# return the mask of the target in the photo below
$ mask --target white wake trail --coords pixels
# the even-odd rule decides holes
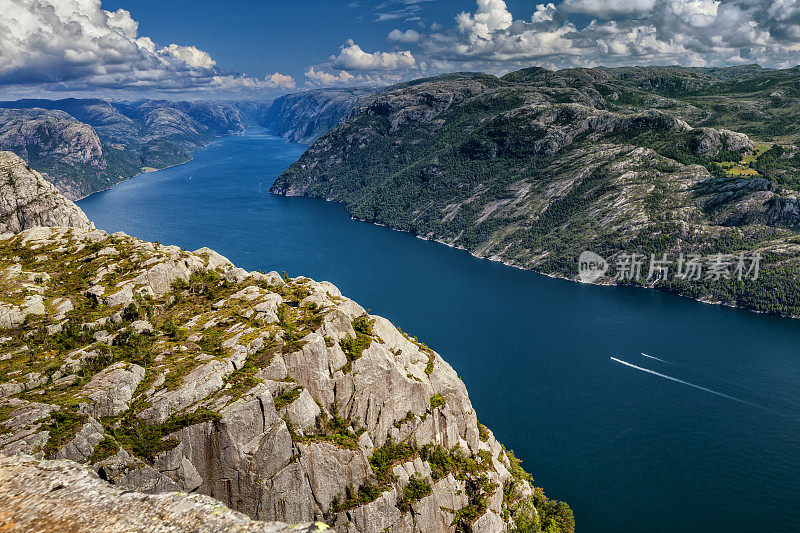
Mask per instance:
[[[735,401],[746,405],[763,409],[762,407],[756,404],[704,387],[676,378],[624,361],[612,356],[610,359],[614,361],[629,367],[672,381],[686,385],[715,395]]]
[[[647,358],[659,361],[663,363],[669,364],[675,366],[684,366],[679,364],[668,361],[643,353],[641,353],[641,355]]]
[[[703,374],[714,379],[725,383],[737,387],[749,390],[751,393],[756,391],[738,383],[728,380],[706,371],[700,369],[695,365],[672,362],[641,352],[640,353],[641,355],[647,358],[658,361],[662,363],[677,367],[686,369]]]

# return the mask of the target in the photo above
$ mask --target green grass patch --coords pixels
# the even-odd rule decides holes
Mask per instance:
[[[77,434],[85,423],[88,417],[70,410],[59,410],[51,413],[48,422],[43,426],[49,433],[48,440],[43,450],[46,456],[50,456],[74,439]]]
[[[406,462],[418,455],[420,450],[415,443],[401,442],[395,442],[389,438],[384,445],[375,449],[369,460],[373,473],[379,484],[388,484],[393,480],[391,470],[394,465]]]
[[[373,330],[374,320],[369,319],[368,315],[364,315],[353,320],[352,324],[356,334],[355,338],[349,336],[339,341],[340,345],[348,361],[343,370],[346,374],[351,370],[353,362],[359,359],[362,355],[364,350],[368,348],[373,339]]]
[[[479,439],[484,442],[488,441],[489,435],[489,431],[487,427],[479,422],[478,422],[477,426],[478,426]]]
[[[174,415],[162,424],[148,424],[140,420],[136,416],[132,415],[123,419],[119,428],[106,428],[109,432],[120,445],[128,450],[134,455],[151,463],[159,453],[169,450],[177,446],[178,442],[175,438],[164,438],[169,434],[194,425],[210,421],[217,421],[221,419],[221,415],[205,408],[201,408],[195,411]]]
[[[439,395],[438,393],[433,395],[430,399],[430,404],[431,410],[433,410],[439,407],[444,406],[445,402],[445,401],[444,397],[440,394]]]
[[[286,418],[285,419],[291,435],[294,442],[328,442],[337,446],[348,449],[356,449],[359,436],[364,433],[365,428],[358,426],[358,423],[339,416],[337,404],[333,404],[331,408],[331,413],[329,417],[324,411],[316,418],[316,427],[312,430],[307,430],[302,436],[293,429],[290,419]]]
[[[90,457],[85,461],[89,464],[93,464],[102,461],[116,453],[120,449],[119,445],[113,437],[106,435],[102,441],[98,444]]]
[[[296,386],[281,393],[274,398],[274,405],[276,410],[279,410],[291,404],[298,399],[303,390],[303,386]]]
[[[432,494],[432,487],[427,479],[414,476],[412,476],[407,484],[403,489],[401,498],[398,504],[398,508],[404,513],[409,511],[414,503],[427,496]]]

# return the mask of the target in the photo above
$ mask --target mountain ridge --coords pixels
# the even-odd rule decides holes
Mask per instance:
[[[369,88],[354,88],[332,89],[328,88],[289,94],[276,98],[273,102],[258,118],[259,124],[270,129],[276,134],[298,144],[310,144],[344,119],[359,105],[370,98],[377,90]]]
[[[309,144],[338,123],[375,91],[368,88],[330,88],[288,94],[269,102],[254,100],[228,101],[183,101],[151,100],[117,101],[69,98],[60,100],[30,99],[0,102],[0,149],[13,151],[39,171],[70,199],[76,200],[111,187],[142,172],[161,169],[190,161],[192,151],[203,148],[221,136],[241,133],[248,127],[259,125],[292,142]]]
[[[644,257],[702,253],[707,267],[716,254],[761,254],[764,258],[761,278],[744,283],[731,279],[622,280],[627,284],[650,286],[703,300],[788,316],[800,316],[800,291],[795,278],[800,253],[795,238],[798,225],[798,149],[784,136],[756,141],[727,127],[741,122],[741,114],[717,116],[705,97],[675,97],[675,84],[687,78],[707,86],[734,83],[748,93],[729,93],[723,109],[735,108],[754,98],[777,99],[762,78],[787,86],[795,71],[717,70],[713,76],[678,68],[525,70],[499,77],[477,74],[459,74],[420,80],[385,89],[350,119],[322,137],[274,183],[272,193],[311,196],[344,203],[352,215],[470,251],[477,256],[560,277],[576,280],[579,254],[587,249],[599,253],[613,265],[622,253],[641,253]],[[774,109],[765,105],[744,130],[757,133]],[[754,97],[752,87],[765,85]],[[603,281],[614,282],[614,270]]]

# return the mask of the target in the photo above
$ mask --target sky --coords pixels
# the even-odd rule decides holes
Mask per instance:
[[[270,98],[282,93],[332,86],[387,85],[405,80],[456,71],[478,71],[500,74],[534,65],[549,68],[636,65],[720,66],[755,63],[776,69],[800,64],[800,0],[564,0],[549,2],[530,0],[301,0],[0,0],[0,98],[75,96],[201,98]]]

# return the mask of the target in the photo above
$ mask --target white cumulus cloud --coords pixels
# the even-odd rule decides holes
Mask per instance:
[[[416,64],[415,59],[410,51],[392,52],[384,52],[380,51],[372,53],[366,52],[358,45],[350,39],[337,56],[332,58],[334,68],[343,70],[386,71],[406,70],[414,68]]]
[[[655,6],[657,0],[566,0],[559,6],[565,11],[570,12],[581,13],[594,16],[605,17],[610,17],[616,15],[621,15],[651,12]]]
[[[349,83],[356,78],[346,71],[340,71],[334,74],[329,72],[321,71],[316,70],[314,67],[310,67],[304,75],[308,78],[307,85],[320,85],[324,86],[345,84]]]
[[[316,68],[312,66],[306,71],[305,75],[307,79],[306,86],[311,87],[348,86],[374,86],[379,87],[393,84],[401,81],[403,77],[399,74],[389,73],[361,73],[354,75],[346,71],[342,70],[330,72],[321,68]]]
[[[429,65],[457,62],[464,68],[501,71],[534,64],[557,68],[562,67],[626,64],[679,64],[699,66],[757,62],[765,66],[782,67],[796,65],[800,60],[800,4],[797,0],[566,0],[559,4],[553,2],[537,4],[529,17],[514,18],[504,0],[477,0],[473,11],[461,13],[455,17],[455,25],[449,32],[421,35],[415,56]]]
[[[416,42],[420,40],[420,35],[417,31],[410,29],[403,32],[397,29],[395,29],[388,34],[388,40],[390,41],[410,43]]]
[[[268,77],[270,83],[277,87],[289,89],[295,88],[296,84],[293,76],[281,74],[277,72]]]
[[[210,54],[191,45],[170,44],[158,45],[150,37],[138,35],[138,24],[125,9],[110,11],[102,9],[101,0],[0,0],[0,85],[17,87],[31,85],[53,90],[89,90],[96,88],[172,91],[213,89],[224,85],[233,88],[287,88],[295,83],[281,74],[260,79],[226,73],[218,68]]]
[[[277,89],[286,90],[290,90],[296,88],[296,82],[292,76],[275,73],[276,74],[266,76],[262,79],[240,75],[219,75],[213,76],[209,89],[214,89],[238,92],[244,91]]]
[[[456,18],[459,31],[471,37],[485,40],[490,39],[493,33],[499,30],[506,30],[513,24],[513,16],[508,10],[507,6],[504,0],[477,0],[478,10],[474,13],[462,12]]]

